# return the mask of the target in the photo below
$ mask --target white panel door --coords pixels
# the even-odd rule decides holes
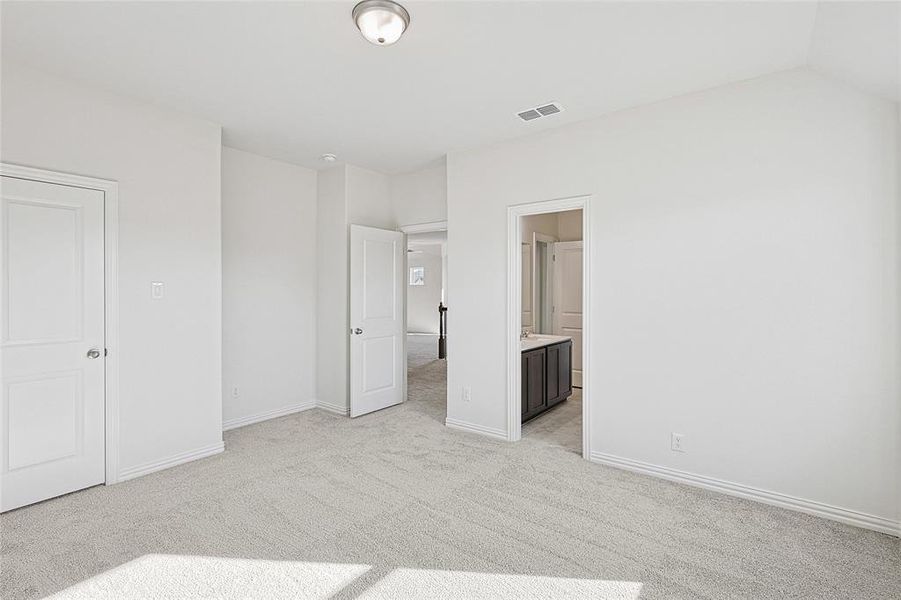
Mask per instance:
[[[573,242],[559,242],[554,244],[555,257],[554,262],[554,332],[559,335],[571,336],[573,340],[573,385],[578,387],[582,386],[582,340],[583,250],[582,240]]]
[[[0,181],[2,249],[2,335],[2,423],[0,435],[0,510],[4,511],[105,482],[104,405],[104,194],[99,191],[3,176]]]
[[[351,225],[350,238],[350,369],[351,375],[350,416],[355,417],[400,403],[403,399],[405,366],[404,347],[404,240],[401,232]]]

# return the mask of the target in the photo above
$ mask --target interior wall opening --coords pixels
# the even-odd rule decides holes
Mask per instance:
[[[537,214],[527,214],[519,217],[521,284],[521,307],[519,328],[521,393],[521,436],[545,440],[577,454],[583,454],[582,334],[583,318],[583,210],[577,209]]]
[[[447,232],[445,224],[434,224],[406,234],[406,320],[407,398],[410,408],[424,412],[443,424],[446,418],[447,384],[447,356],[449,351],[447,324],[448,313],[447,302]]]

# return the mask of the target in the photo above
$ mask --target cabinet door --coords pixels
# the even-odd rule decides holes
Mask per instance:
[[[547,394],[547,405],[550,406],[562,401],[571,395],[572,389],[572,342],[569,341],[547,347],[547,380],[546,384]]]
[[[529,368],[528,353],[521,353],[521,413],[524,418],[528,412],[529,384]]]
[[[524,407],[523,416],[529,416],[540,411],[546,406],[545,397],[545,383],[546,353],[544,348],[523,354],[523,386],[522,390]]]
[[[564,399],[571,395],[572,391],[572,357],[573,345],[571,341],[567,341],[559,346],[558,359],[558,398]]]
[[[559,381],[560,377],[559,366],[560,345],[553,345],[546,348],[547,354],[547,368],[546,389],[547,405],[551,405],[558,401],[560,397],[559,390]]]

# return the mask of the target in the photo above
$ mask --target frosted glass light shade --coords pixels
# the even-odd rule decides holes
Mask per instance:
[[[409,13],[400,5],[390,0],[364,0],[354,7],[352,14],[355,23],[362,34],[368,41],[376,45],[390,45],[398,41],[410,23]]]

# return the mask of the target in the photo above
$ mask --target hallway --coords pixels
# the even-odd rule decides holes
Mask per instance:
[[[437,358],[438,336],[429,334],[407,334],[408,395],[408,402],[411,407],[436,420],[443,424],[446,416],[447,372],[447,362]]]

